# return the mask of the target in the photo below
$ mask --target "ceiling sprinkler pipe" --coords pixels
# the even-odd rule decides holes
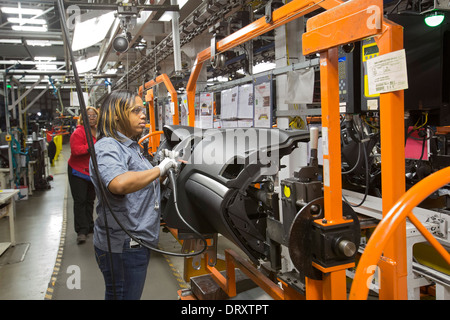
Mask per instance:
[[[172,19],[172,28],[173,48],[175,72],[178,73],[176,74],[181,73],[182,69],[181,62],[180,36],[179,23],[179,19],[180,15],[178,11],[175,11],[171,14],[173,14]],[[175,0],[171,0],[171,4],[173,5],[177,5],[179,1]]]

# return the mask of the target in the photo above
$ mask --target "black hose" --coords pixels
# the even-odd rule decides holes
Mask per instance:
[[[78,98],[80,105],[81,114],[83,119],[88,119],[87,111],[83,95],[83,93],[74,55],[71,47],[69,44],[69,34],[67,30],[66,19],[63,0],[58,0],[58,7],[60,16],[60,20],[62,28],[66,41],[66,46],[71,60],[72,68],[74,76]],[[98,165],[97,163],[92,134],[89,125],[89,121],[83,121],[85,131],[88,145],[88,151],[90,155],[91,160],[95,169],[95,174],[98,180],[101,181],[100,176],[98,172]],[[109,257],[109,261],[112,273],[111,276],[112,280],[113,292],[114,299],[116,299],[115,281],[114,277],[113,264],[111,249],[110,236],[108,231],[109,229],[107,222],[106,213],[104,210],[105,218],[105,227],[107,231],[107,240]],[[103,198],[106,199],[106,193],[103,186],[100,182],[100,188]]]
[[[358,156],[357,160],[355,164],[352,168],[347,171],[342,171],[341,173],[344,175],[349,174],[353,172],[358,168],[359,168],[360,161],[361,157],[361,145],[364,143],[360,142],[358,144]]]
[[[342,196],[343,198],[346,203],[353,207],[358,207],[362,205],[365,202],[369,192],[370,177],[370,173],[368,160],[368,156],[367,151],[365,146],[363,144],[363,149],[365,161],[366,171],[365,169],[366,181],[365,192],[364,196],[362,200],[359,204],[355,205],[350,204],[346,198],[342,193]]]

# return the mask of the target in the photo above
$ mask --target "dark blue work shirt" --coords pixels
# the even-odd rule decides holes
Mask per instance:
[[[113,212],[120,222],[131,234],[152,246],[156,247],[158,242],[160,223],[160,210],[155,208],[155,201],[160,204],[160,191],[159,178],[142,189],[125,195],[116,195],[110,192],[107,187],[114,178],[129,171],[143,171],[153,168],[149,161],[142,156],[140,147],[136,142],[120,134],[125,141],[121,142],[109,137],[105,137],[97,141],[95,145],[95,150],[98,167],[99,175],[106,190],[107,197]],[[111,245],[111,251],[115,253],[122,253],[124,242],[129,237],[116,222],[104,200],[94,170],[91,159],[90,164],[90,173],[98,198],[97,213],[98,217],[95,222],[93,244],[100,249],[108,252],[107,236],[105,227],[104,214],[106,209]]]

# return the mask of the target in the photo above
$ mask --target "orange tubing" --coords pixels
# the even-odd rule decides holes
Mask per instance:
[[[138,143],[141,148],[143,148],[143,144],[142,146],[143,141],[156,135],[160,135],[164,133],[163,131],[155,131],[146,135],[139,140]],[[149,146],[149,148],[153,150],[153,149],[158,147],[158,144],[154,143],[150,143]]]

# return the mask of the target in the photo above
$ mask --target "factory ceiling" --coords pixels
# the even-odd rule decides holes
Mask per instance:
[[[79,73],[89,86],[109,78],[111,82],[125,77],[128,69],[150,54],[153,49],[171,33],[171,25],[170,18],[173,13],[178,13],[180,22],[201,4],[202,0],[180,0],[177,5],[172,5],[170,0],[142,0],[138,1],[94,0],[63,0],[69,39],[64,39],[58,5],[60,1],[40,0],[15,1],[9,0],[1,0],[0,8],[0,73],[12,76],[23,84],[37,88],[55,84],[62,89],[73,88],[73,75],[69,53],[65,45],[66,40],[72,48]],[[113,49],[113,40],[120,35],[127,35],[129,48],[126,52],[120,53]]]
[[[154,77],[161,61],[170,58],[173,53],[172,24],[170,20],[173,14],[179,14],[179,36],[181,46],[185,45],[225,18],[231,12],[235,12],[244,6],[262,9],[267,1],[221,0],[60,0],[0,0],[0,75],[12,76],[27,87],[42,88],[74,89],[74,82],[72,69],[66,43],[72,47],[78,71],[82,77],[84,85],[91,88],[106,81],[114,88],[126,88],[130,83],[139,84]],[[385,0],[385,11],[398,11],[418,1],[401,1]],[[127,34],[129,49],[121,54],[115,50],[113,44],[115,38]],[[69,33],[69,39],[65,39],[61,24],[58,3],[64,3],[66,22]],[[108,86],[97,86],[95,91],[99,98],[105,95]],[[189,74],[189,63],[185,69],[185,73]]]

